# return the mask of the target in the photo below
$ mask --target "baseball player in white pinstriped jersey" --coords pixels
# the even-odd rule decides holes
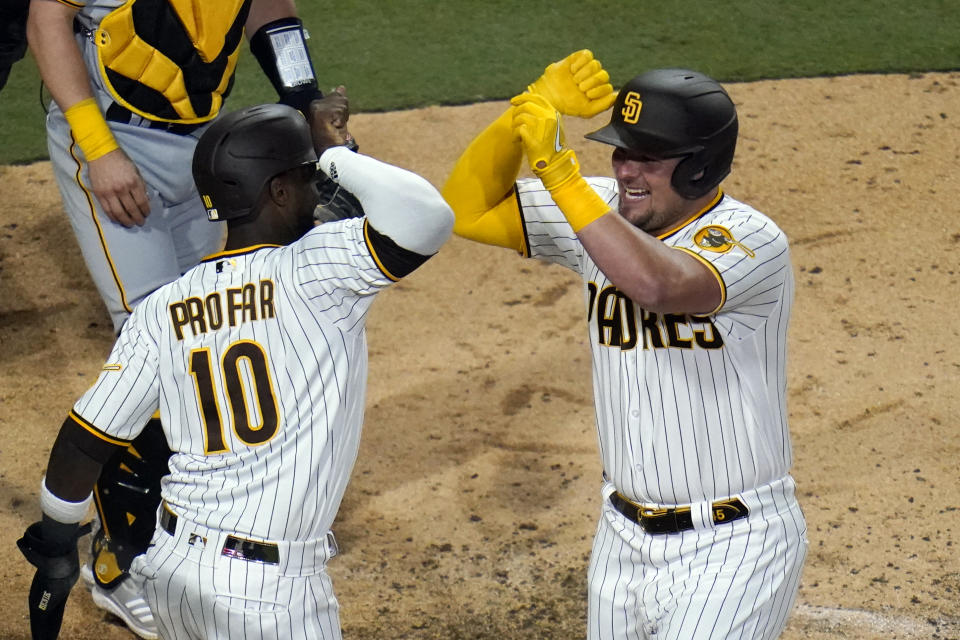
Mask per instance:
[[[46,123],[49,155],[66,213],[92,279],[118,332],[134,306],[153,290],[168,283],[223,246],[225,225],[209,223],[188,168],[201,130],[219,115],[234,85],[235,71],[244,39],[283,103],[307,113],[311,100],[321,97],[302,25],[293,0],[33,0],[29,13],[29,40],[34,59],[51,96]],[[159,421],[154,419],[130,447],[105,464],[94,493],[98,524],[91,539],[90,560],[82,574],[96,604],[122,618],[132,631],[144,639],[156,638],[155,626],[136,583],[127,572],[133,557],[144,551],[154,528],[153,514],[159,501],[159,477],[166,472],[168,455]]]
[[[125,324],[102,374],[73,407],[55,444],[42,489],[44,520],[28,529],[24,545],[41,557],[36,582],[59,598],[42,561],[64,555],[82,515],[99,464],[114,446],[125,446],[158,408],[173,455],[162,485],[163,501],[151,547],[134,561],[131,570],[145,579],[144,591],[163,638],[340,638],[338,607],[325,566],[335,549],[330,531],[357,454],[363,415],[367,366],[365,317],[377,293],[424,262],[448,239],[454,217],[438,192],[423,178],[341,147],[347,141],[345,97],[330,95],[329,117],[313,117],[322,171],[356,196],[367,215],[314,225],[317,160],[308,123],[298,111],[284,105],[260,105],[223,116],[202,135],[194,159],[194,174],[211,218],[229,220],[227,248],[144,299]]]
[[[543,76],[512,101],[511,108],[470,143],[443,189],[456,214],[456,234],[568,267],[582,275],[592,356],[596,419],[604,472],[603,505],[589,567],[588,639],[775,638],[781,633],[796,594],[807,549],[806,527],[789,472],[792,459],[786,407],[786,339],[794,288],[787,238],[769,217],[725,194],[719,185],[731,168],[738,130],[735,106],[722,86],[699,72],[662,68],[635,77],[615,95],[599,62],[585,49],[547,67]],[[582,178],[574,152],[566,147],[560,114],[591,117],[614,102],[610,124],[586,137],[612,145],[613,178]],[[537,179],[516,179],[524,152]]]

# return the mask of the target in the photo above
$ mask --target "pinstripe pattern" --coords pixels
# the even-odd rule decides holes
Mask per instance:
[[[789,474],[792,458],[786,408],[786,338],[795,287],[786,236],[768,217],[726,195],[687,224],[659,240],[695,255],[714,269],[726,296],[719,310],[706,316],[650,313],[618,292],[587,254],[547,192],[537,180],[519,180],[517,185],[530,257],[558,264],[580,273],[584,281],[600,452],[606,481],[604,497],[616,490],[634,502],[652,507],[691,505],[709,515],[709,503],[736,495],[751,507],[750,517],[722,526],[700,523],[697,530],[670,535],[650,535],[605,503],[591,559],[589,638],[737,638],[773,638],[781,632],[797,589],[806,547],[806,529]],[[615,211],[618,201],[616,180],[590,177],[587,181]]]
[[[169,444],[175,452],[162,485],[163,497],[186,531],[175,540],[159,529],[149,554],[136,558],[135,570],[148,577],[145,593],[167,638],[340,638],[336,601],[323,567],[309,567],[311,544],[325,545],[357,454],[363,416],[367,368],[365,318],[376,293],[393,282],[377,266],[364,239],[363,218],[323,224],[286,248],[267,246],[212,256],[135,307],[97,381],[76,403],[73,411],[88,429],[110,439],[132,439],[158,407]],[[220,531],[255,540],[279,541],[288,565],[303,564],[279,576],[276,567],[213,555],[211,561],[198,562],[187,534],[200,531],[210,547]],[[302,540],[308,547],[287,550],[281,545]]]
[[[158,405],[171,449],[176,452],[170,461],[171,474],[163,480],[163,495],[177,515],[211,528],[238,532],[254,538],[302,540],[318,538],[329,530],[356,454],[362,419],[367,363],[364,321],[375,292],[392,282],[377,268],[363,239],[362,218],[319,226],[298,242],[287,246],[210,258],[142,302],[126,325],[108,362],[123,365],[121,371],[106,371],[75,405],[74,412],[109,436],[132,439]],[[265,443],[250,447],[229,424],[230,405],[220,365],[224,353],[237,341],[252,341],[264,350],[282,427]],[[169,305],[192,298],[202,300],[215,291],[221,293],[264,280],[273,282],[275,317],[244,322],[195,335],[185,326],[183,340],[176,339]],[[218,455],[205,455],[205,424],[197,395],[190,370],[191,352],[210,350],[218,412],[225,418],[223,433],[227,451]],[[256,382],[251,366],[241,362],[240,377],[250,415],[257,417]],[[286,471],[282,482],[277,478],[281,463]]]
[[[722,348],[656,348],[657,343],[669,344],[669,329],[662,319],[651,329],[653,315],[628,301],[618,301],[609,295],[604,309],[590,309],[589,328],[593,355],[594,387],[604,469],[621,493],[637,502],[647,504],[676,505],[729,496],[785,476],[792,462],[785,403],[785,365],[786,333],[793,295],[793,279],[785,236],[767,217],[726,195],[716,207],[662,241],[696,253],[714,265],[723,278],[728,297],[722,309],[704,322],[681,321],[676,326],[677,340],[690,341],[697,330],[709,341],[715,331],[723,340]],[[612,286],[588,256],[539,181],[527,181],[519,184],[531,256],[560,264],[581,273],[585,282],[600,292]],[[705,225],[722,225],[757,255],[752,259],[736,247],[723,254],[702,249],[692,242],[695,233]],[[628,334],[631,314],[636,328],[638,346],[627,349],[600,343]],[[615,181],[593,178],[596,190],[616,207]],[[602,316],[614,319],[612,328],[598,326]],[[584,291],[588,305],[592,301],[589,288]]]
[[[714,528],[669,535],[648,535],[605,502],[593,547],[589,572],[588,639],[705,639],[736,638],[758,640],[777,638],[782,632],[798,588],[807,548],[805,521],[793,494],[793,482],[789,477],[741,497],[751,510],[750,518]],[[609,484],[604,495],[613,490]]]
[[[287,571],[282,566],[249,562],[224,557],[218,553],[223,535],[183,520],[175,537],[158,530],[146,554],[134,560],[134,571],[147,577],[144,590],[146,597],[157,614],[156,619],[162,637],[184,639],[190,638],[219,639],[239,638],[262,639],[339,640],[341,636],[339,621],[339,608],[329,575],[321,570]],[[195,530],[205,537],[206,543],[190,543],[188,536]],[[321,554],[324,563],[327,555]]]

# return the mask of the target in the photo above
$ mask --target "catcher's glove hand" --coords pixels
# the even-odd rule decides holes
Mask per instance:
[[[59,634],[66,602],[71,589],[79,577],[79,564],[77,539],[89,531],[89,524],[79,528],[76,524],[69,525],[57,522],[44,516],[44,520],[31,524],[16,544],[29,562],[37,568],[28,597],[32,636],[34,640],[55,640]]]
[[[589,118],[611,107],[617,97],[609,80],[609,75],[590,50],[584,49],[573,53],[562,60],[550,64],[545,70],[542,76],[528,87],[529,92],[543,96],[560,114]]]

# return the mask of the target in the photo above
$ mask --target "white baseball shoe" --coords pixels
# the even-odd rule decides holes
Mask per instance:
[[[122,620],[136,635],[145,640],[156,640],[160,637],[151,611],[143,596],[140,582],[133,574],[129,574],[115,587],[109,590],[103,588],[95,582],[92,569],[88,563],[83,563],[81,567],[81,576],[85,584],[90,591],[94,603],[99,607],[109,612]]]

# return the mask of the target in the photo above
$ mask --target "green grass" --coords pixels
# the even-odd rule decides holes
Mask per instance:
[[[791,2],[752,0],[627,0],[352,0],[336,3],[299,0],[300,13],[311,34],[310,47],[322,88],[346,84],[354,112],[386,111],[436,104],[459,104],[507,98],[536,78],[546,64],[580,48],[591,48],[609,71],[616,87],[644,69],[674,65],[698,69],[724,81],[871,73],[960,70],[960,13],[956,0],[796,0]],[[30,57],[15,66],[9,84],[0,94],[0,163],[27,162],[46,157],[39,80]],[[245,48],[235,89],[227,108],[274,100],[276,95]]]

